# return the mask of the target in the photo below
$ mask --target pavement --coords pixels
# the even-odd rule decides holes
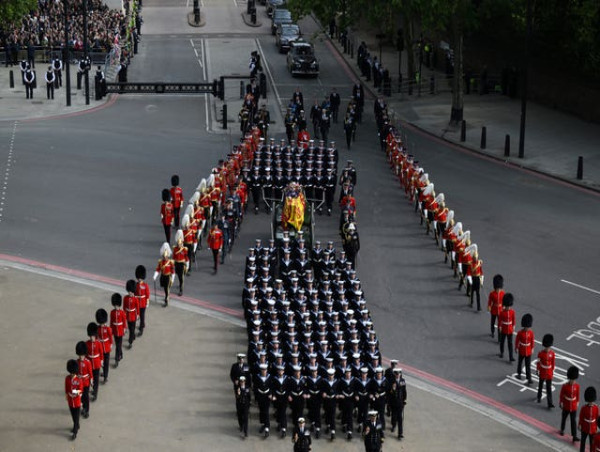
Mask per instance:
[[[353,60],[337,39],[330,39],[330,43],[349,64],[357,79],[361,79],[356,60],[356,50],[362,41],[366,43],[370,53],[377,56],[389,71],[396,84],[392,88],[392,96],[386,98],[392,118],[400,123],[411,125],[430,134],[478,153],[538,172],[600,192],[600,127],[600,126],[532,101],[528,101],[526,123],[524,158],[518,158],[521,101],[497,94],[470,94],[464,96],[464,119],[466,123],[466,142],[460,142],[460,127],[449,125],[452,98],[443,73],[430,70],[423,65],[423,86],[420,98],[415,87],[413,95],[397,92],[397,80],[399,53],[393,46],[383,46],[380,53],[375,31],[358,29],[350,31],[349,38],[354,44]],[[579,156],[583,157],[583,179],[577,180],[577,166]],[[405,81],[407,72],[407,58],[405,49],[402,58],[402,73]],[[429,94],[429,81],[433,74],[436,81],[436,94]],[[486,127],[487,141],[485,149],[481,149],[481,139],[482,127]],[[506,134],[510,135],[510,157],[504,156]],[[378,94],[372,83],[361,80],[374,97]]]
[[[67,360],[74,357],[74,348],[77,341],[86,339],[85,329],[99,307],[109,310],[110,294],[122,288],[89,275],[83,278],[55,271],[2,261],[0,265],[0,303],[3,313],[0,319],[0,339],[3,345],[0,355],[0,449],[4,451],[112,450],[183,451],[212,450],[229,451],[238,449],[269,452],[292,449],[289,440],[273,436],[267,440],[258,435],[257,407],[251,407],[250,434],[246,441],[240,438],[235,419],[235,405],[227,375],[236,353],[245,349],[245,332],[239,317],[211,314],[190,304],[173,301],[166,310],[153,301],[147,312],[147,327],[143,337],[136,339],[132,349],[124,348],[124,358],[117,370],[111,365],[108,382],[100,385],[98,401],[91,403],[90,418],[81,420],[81,429],[76,442],[70,443],[71,420],[63,395],[64,367]],[[391,433],[383,449],[397,451],[423,451],[447,448],[464,451],[545,451],[548,446],[516,432],[512,428],[463,405],[459,398],[456,402],[438,396],[434,390],[418,388],[418,383],[409,377],[404,440],[398,441]],[[357,438],[350,442],[340,438],[334,442],[322,439],[313,441],[313,451],[363,451],[362,442]]]

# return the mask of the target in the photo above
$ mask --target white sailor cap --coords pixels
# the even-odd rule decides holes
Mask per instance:
[[[238,359],[242,359],[246,357],[247,356],[243,353],[238,353],[237,356]]]
[[[379,366],[375,368],[375,372],[377,373],[381,373],[383,372],[383,368]],[[374,359],[376,359],[375,357]]]
[[[336,369],[330,368],[328,369],[327,370],[327,374],[330,375],[334,375],[336,371],[334,370]]]
[[[372,411],[368,411],[370,412],[368,413],[370,417],[377,417],[378,413],[378,411],[374,410],[370,410]]]
[[[368,373],[368,369],[367,367],[363,367],[360,369],[361,373]]]
[[[393,371],[395,373],[402,373],[402,369],[400,368],[394,368]]]
[[[259,363],[259,368],[260,370],[264,370],[268,369],[268,364],[264,363],[260,364]]]

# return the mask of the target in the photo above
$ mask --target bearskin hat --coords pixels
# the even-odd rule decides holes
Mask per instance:
[[[532,327],[533,319],[532,315],[528,313],[522,316],[521,326],[524,328],[530,328]]]
[[[166,188],[162,190],[162,200],[165,202],[170,200],[171,196],[170,195],[170,191]]]
[[[126,291],[131,293],[135,293],[136,285],[135,281],[131,279],[126,282]]]
[[[574,380],[578,378],[579,374],[579,369],[575,366],[570,366],[568,370],[567,371],[567,378],[570,380]]]
[[[111,304],[116,307],[117,306],[121,306],[122,304],[122,296],[118,293],[114,293],[111,297]]]
[[[83,341],[79,341],[76,345],[76,353],[78,356],[82,356],[87,354],[87,347],[85,342]]]
[[[596,401],[597,399],[597,395],[596,388],[592,386],[588,387],[587,387],[584,393],[584,399],[587,403],[591,403]]]
[[[177,175],[173,175],[171,178],[171,182],[172,186],[176,186],[179,185],[179,176]]]
[[[493,277],[493,288],[495,289],[499,289],[503,288],[503,279],[502,275],[498,274]]]
[[[503,306],[509,306],[507,307],[513,306],[514,300],[514,298],[512,294],[510,293],[508,293],[504,295],[502,303]]]
[[[547,334],[543,336],[542,343],[543,347],[551,347],[553,344],[554,338],[552,334]]]
[[[87,335],[91,337],[92,336],[97,336],[98,330],[98,326],[96,323],[92,322],[90,322],[87,327]]]
[[[71,374],[75,374],[78,372],[79,368],[79,366],[76,360],[75,359],[71,359],[67,361],[67,363],[66,368],[68,373]]]
[[[135,275],[137,279],[146,279],[146,268],[142,265],[138,265],[135,270]]]
[[[106,310],[102,308],[101,308],[96,311],[95,318],[96,316],[96,322],[99,324],[103,324],[107,322],[108,318],[108,314]]]

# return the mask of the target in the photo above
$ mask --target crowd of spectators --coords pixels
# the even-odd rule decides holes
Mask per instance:
[[[26,49],[31,52],[31,48],[57,49],[64,46],[65,34],[64,0],[38,0],[38,7],[23,17],[20,21],[10,24],[0,31],[2,44],[11,62],[16,63],[18,52]],[[100,0],[87,0],[88,14],[88,28],[89,50],[109,52],[125,33],[126,19],[125,15],[121,10],[110,9]],[[74,51],[83,50],[83,0],[70,0],[68,5],[69,45]]]

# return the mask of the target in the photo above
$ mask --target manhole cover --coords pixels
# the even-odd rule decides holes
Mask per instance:
[[[43,102],[41,101],[32,101],[32,104],[43,104]]]

